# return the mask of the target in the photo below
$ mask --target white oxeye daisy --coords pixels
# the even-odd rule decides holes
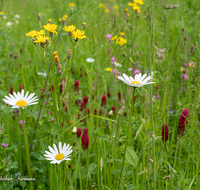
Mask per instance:
[[[123,66],[119,63],[115,62],[112,63],[117,67],[121,67]]]
[[[86,61],[87,62],[93,63],[95,60],[96,59],[91,58],[87,58]]]
[[[14,91],[12,96],[12,94],[9,94],[9,96],[5,96],[6,99],[3,99],[3,101],[7,104],[11,105],[12,107],[10,108],[19,108],[21,107],[23,109],[28,106],[31,105],[37,104],[39,102],[35,102],[38,100],[37,97],[38,96],[32,97],[36,94],[34,93],[33,93],[28,96],[28,94],[29,92],[26,93],[24,97],[24,90],[23,88],[20,94],[20,92],[16,93]]]
[[[136,87],[141,87],[145,85],[151,84],[152,83],[156,83],[151,81],[153,80],[152,76],[147,76],[146,72],[143,76],[141,73],[137,74],[136,74],[134,78],[132,76],[128,77],[127,75],[123,73],[123,78],[122,76],[118,76],[118,79],[122,81],[131,86]]]
[[[51,151],[49,152],[50,151],[45,151],[46,154],[44,154],[45,158],[45,159],[50,160],[52,161],[49,163],[55,164],[55,163],[59,164],[64,160],[70,160],[70,158],[69,157],[72,152],[71,148],[73,147],[68,144],[67,146],[65,142],[63,146],[63,148],[61,142],[59,142],[59,150],[58,150],[56,145],[54,144],[53,143],[54,150],[52,147],[48,146],[49,150]]]

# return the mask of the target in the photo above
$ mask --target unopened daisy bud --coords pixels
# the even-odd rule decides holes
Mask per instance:
[[[83,22],[82,25],[82,29],[85,30],[86,28],[86,22]]]
[[[112,117],[113,115],[113,111],[111,110],[108,114],[109,117]]]
[[[50,24],[52,24],[52,19],[49,19],[48,22]]]
[[[38,14],[37,16],[38,20],[41,20],[42,19],[41,14]]]
[[[102,97],[101,102],[101,106],[106,106],[106,100],[107,98],[105,94],[103,94]]]
[[[124,111],[125,107],[124,105],[118,112],[118,115],[122,115]]]
[[[81,138],[81,142],[83,150],[89,149],[88,148],[89,142],[88,129],[86,128],[83,133],[82,137]]]
[[[67,55],[67,59],[70,59],[72,57],[72,53],[71,49],[69,49]]]
[[[72,134],[77,134],[77,128],[75,127],[73,127]]]
[[[102,173],[103,164],[103,160],[101,156],[100,163],[100,167]]]
[[[167,124],[163,124],[162,131],[162,139],[165,143],[168,139],[169,135],[168,125]]]
[[[65,17],[64,19],[63,17],[61,21],[62,25],[65,25],[66,21]]]
[[[80,138],[82,133],[82,129],[79,127],[76,134],[77,138]]]
[[[13,95],[13,87],[12,85],[9,91],[10,92],[8,93]]]
[[[62,65],[60,64],[59,63],[57,73],[58,75],[62,75]]]

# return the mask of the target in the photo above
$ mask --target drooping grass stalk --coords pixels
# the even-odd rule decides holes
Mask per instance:
[[[133,91],[130,103],[129,118],[129,124],[128,126],[126,139],[123,158],[121,169],[120,176],[120,180],[121,178],[122,180],[122,175],[123,171],[125,158],[126,150],[128,142],[129,135],[130,131],[131,123],[132,112],[134,104],[133,99],[134,101],[134,97],[135,89],[134,87]],[[118,189],[120,189],[121,180],[120,181],[120,185],[119,183]]]
[[[25,143],[26,153],[26,157],[27,161],[26,159],[28,171],[29,177],[30,179],[31,177],[31,168],[30,159],[28,147],[28,142],[26,134],[25,123],[24,124],[25,119],[24,121],[24,116],[23,109],[21,109],[22,115],[23,126],[24,136]],[[30,190],[33,190],[33,184],[31,180],[30,181]]]

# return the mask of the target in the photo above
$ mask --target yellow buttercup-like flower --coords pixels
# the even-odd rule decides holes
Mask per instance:
[[[134,0],[134,3],[143,5],[143,3],[144,5],[143,0]]]
[[[133,10],[135,10],[140,13],[141,12],[141,8],[135,3],[133,7],[132,5]]]
[[[120,35],[123,36],[126,34],[124,32],[120,32]]]
[[[112,68],[107,68],[104,70],[108,72],[112,71]]]
[[[118,44],[122,46],[123,45],[127,43],[127,40],[126,39],[122,37],[118,37],[116,41],[116,44]]]
[[[114,8],[118,10],[120,8],[116,5],[114,5]]]
[[[57,25],[48,23],[49,24],[44,25],[43,27],[47,30],[49,31],[51,38],[55,32],[56,33],[58,32],[54,31],[57,29]]]
[[[74,38],[75,38],[75,41],[78,41],[78,39],[82,39],[87,37],[83,34],[86,32],[82,31],[81,31],[78,29],[72,33]]]
[[[105,9],[104,12],[111,12],[107,9]]]
[[[69,25],[71,26],[66,26],[62,29],[64,30],[69,33],[68,34],[70,37],[74,31],[76,27],[77,26]]]
[[[46,43],[46,40],[49,40],[49,37],[43,36],[38,36],[36,39],[35,43]]]
[[[71,3],[67,6],[71,7],[75,7],[75,4],[73,3]]]
[[[26,32],[26,36],[31,37],[33,37],[31,38],[38,36],[46,34],[45,33],[45,31],[43,30],[38,31],[34,30],[31,31],[27,33]]]
[[[103,4],[99,4],[98,7],[99,8],[104,8],[104,5]]]
[[[110,39],[115,40],[119,37],[117,35],[115,36],[112,38]]]

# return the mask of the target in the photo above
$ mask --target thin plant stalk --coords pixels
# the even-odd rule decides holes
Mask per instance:
[[[28,140],[27,139],[25,125],[24,123],[25,119],[24,121],[24,116],[23,109],[21,109],[22,113],[23,126],[24,136],[25,143],[26,153],[27,165],[29,177],[31,178],[31,168],[30,159],[28,147]],[[31,180],[30,181],[30,190],[33,190],[33,184]]]
[[[128,127],[126,140],[125,145],[123,158],[121,170],[120,176],[120,180],[122,178],[122,174],[124,166],[125,157],[127,145],[128,140],[129,136],[130,129],[131,125],[131,121],[132,111],[134,103],[133,102],[135,90],[135,89],[134,87],[133,92],[131,99],[131,104],[129,112],[129,126]],[[120,184],[118,187],[119,190],[120,186]],[[121,184],[121,181],[120,182]]]

